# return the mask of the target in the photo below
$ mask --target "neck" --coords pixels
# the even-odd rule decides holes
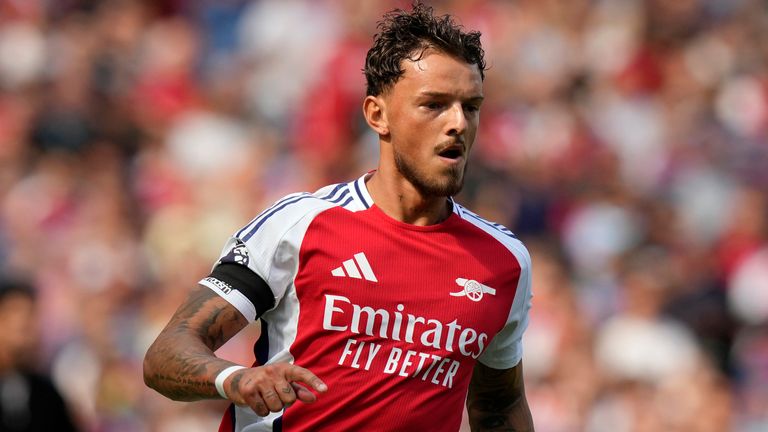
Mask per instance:
[[[369,192],[377,206],[386,214],[396,220],[413,225],[422,226],[434,225],[443,221],[450,215],[451,207],[447,197],[439,196],[425,196],[408,181],[396,172],[391,172],[387,172],[387,168],[396,171],[395,168],[380,166],[378,170],[368,179],[366,184]]]

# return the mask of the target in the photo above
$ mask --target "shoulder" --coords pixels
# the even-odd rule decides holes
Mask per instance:
[[[287,195],[277,200],[237,232],[234,237],[245,242],[261,231],[266,230],[278,229],[282,231],[289,229],[303,220],[311,219],[326,210],[333,208],[342,208],[349,211],[357,211],[360,206],[352,193],[350,183],[340,183],[326,186],[313,193],[309,192],[300,192]]]
[[[503,225],[497,222],[491,221],[480,216],[458,203],[454,202],[454,212],[466,223],[473,226],[478,230],[483,232],[492,241],[498,242],[515,255],[522,267],[530,267],[530,255],[527,249],[523,243],[513,232]]]

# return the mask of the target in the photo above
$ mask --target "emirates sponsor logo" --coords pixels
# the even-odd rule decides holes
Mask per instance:
[[[457,319],[447,323],[434,319],[407,313],[403,304],[398,304],[394,310],[357,305],[345,296],[325,294],[323,328],[328,331],[345,332],[355,335],[367,335],[389,340],[402,341],[414,345],[414,350],[405,350],[394,346],[384,351],[381,344],[349,338],[339,358],[338,365],[360,369],[371,370],[375,358],[385,352],[386,359],[383,373],[421,379],[426,382],[451,388],[453,384],[453,380],[462,363],[454,359],[420,351],[419,347],[458,353],[464,356],[476,359],[482,354],[489,340],[488,335],[472,328],[460,325]]]

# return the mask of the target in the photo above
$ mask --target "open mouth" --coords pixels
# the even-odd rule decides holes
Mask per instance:
[[[445,149],[439,152],[438,155],[443,158],[454,160],[456,160],[464,156],[461,147],[454,146]]]

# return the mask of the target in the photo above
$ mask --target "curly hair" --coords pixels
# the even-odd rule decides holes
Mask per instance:
[[[432,48],[478,66],[482,80],[486,69],[484,54],[480,40],[481,33],[477,31],[465,32],[462,26],[456,23],[450,15],[434,16],[432,8],[416,1],[410,13],[399,8],[384,15],[377,27],[380,31],[374,37],[373,45],[367,53],[364,71],[367,84],[366,95],[379,95],[390,89],[404,73],[401,64],[403,60],[409,59],[415,61],[419,60],[427,49]]]

